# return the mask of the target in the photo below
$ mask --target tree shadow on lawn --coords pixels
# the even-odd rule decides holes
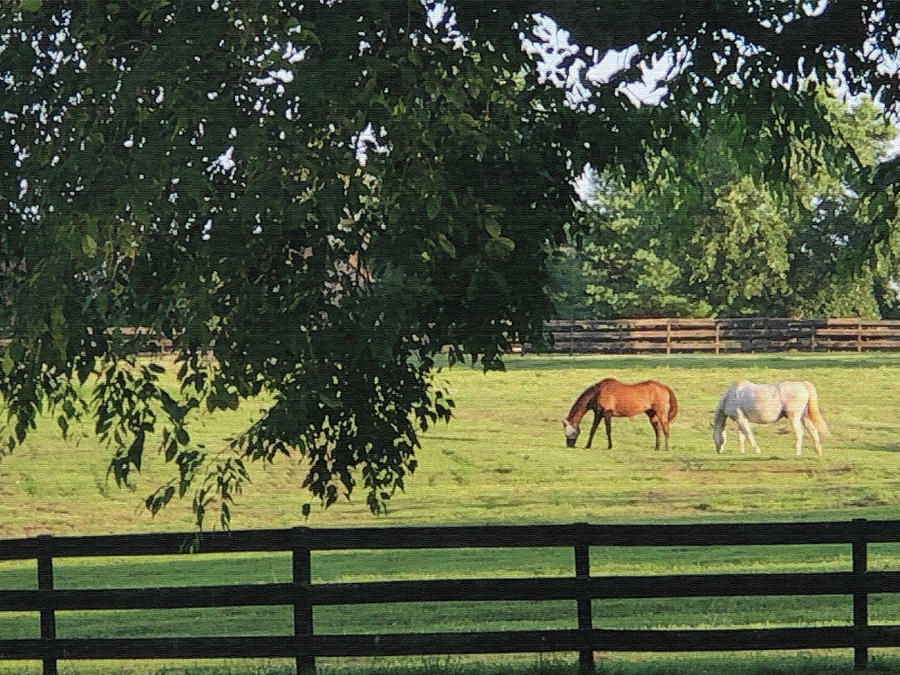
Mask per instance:
[[[478,443],[483,442],[483,439],[461,436],[443,435],[429,434],[427,433],[422,436],[430,441],[440,441],[438,440],[455,442]]]
[[[509,357],[504,360],[507,370],[595,370],[599,368],[634,369],[662,366],[673,366],[686,369],[721,370],[732,370],[749,367],[787,370],[829,368],[850,368],[867,369],[892,366],[900,368],[900,355],[891,353],[866,353],[862,355],[833,353],[824,356],[820,353],[799,353],[753,354],[747,353],[738,355],[723,355],[717,356],[686,354],[668,355],[649,354],[643,355],[589,354],[569,356],[561,354],[535,354],[524,357]]]
[[[900,453],[900,443],[889,443],[885,444],[871,443],[864,443],[854,442],[854,448],[866,452],[875,452]]]

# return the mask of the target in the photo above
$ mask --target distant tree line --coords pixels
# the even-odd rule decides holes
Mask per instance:
[[[758,316],[891,318],[900,316],[898,264],[881,250],[867,246],[871,225],[867,217],[869,205],[854,182],[861,169],[872,170],[881,162],[898,132],[869,97],[848,106],[822,87],[814,100],[832,134],[827,141],[794,138],[785,173],[768,172],[762,162],[754,167],[753,154],[767,155],[774,142],[770,134],[750,135],[740,112],[722,116],[700,130],[679,148],[649,157],[650,172],[634,181],[611,169],[589,177],[582,204],[580,226],[553,259],[551,293],[561,318],[604,318],[647,316]]]

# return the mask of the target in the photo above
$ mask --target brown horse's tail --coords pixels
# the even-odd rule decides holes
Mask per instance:
[[[678,411],[678,407],[675,395],[671,388],[667,387],[668,391],[669,401],[669,409],[667,421],[670,422],[674,419]]]
[[[817,392],[814,386],[811,382],[805,381],[803,383],[809,393],[808,412],[808,416],[810,420],[819,432],[827,436],[831,436],[828,426],[821,414],[819,409]]]

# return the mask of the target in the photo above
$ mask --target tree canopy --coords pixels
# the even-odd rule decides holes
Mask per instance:
[[[761,166],[742,171],[734,153],[747,152],[753,144],[768,148],[771,137],[735,142],[741,133],[740,121],[726,114],[703,129],[675,155],[667,151],[654,158],[651,174],[631,181],[609,170],[592,185],[584,207],[584,222],[578,246],[566,246],[555,265],[552,292],[562,315],[596,319],[620,316],[860,316],[872,318],[891,310],[886,298],[877,298],[879,288],[886,289],[897,274],[890,258],[868,250],[871,223],[867,215],[871,198],[857,192],[858,164],[871,170],[885,155],[898,132],[867,97],[849,107],[822,88],[817,100],[835,134],[818,145],[792,140],[793,153],[800,158],[781,178],[763,179]]]
[[[360,487],[377,513],[414,468],[418,431],[451,415],[452,403],[432,379],[436,355],[449,344],[451,362],[465,359],[498,368],[510,334],[533,335],[553,310],[547,294],[548,258],[576,223],[572,181],[586,163],[636,177],[663,150],[673,153],[724,114],[739,118],[741,139],[767,137],[770,145],[733,153],[739,166],[783,176],[797,159],[793,138],[817,145],[834,135],[807,82],[832,78],[853,95],[866,90],[897,114],[897,9],[877,0],[807,3],[796,0],[532,2],[302,2],[289,0],[112,2],[105,1],[21,0],[0,10],[0,201],[0,322],[10,337],[0,359],[0,403],[6,414],[5,452],[22,443],[42,413],[51,411],[65,434],[72,420],[88,416],[113,449],[111,472],[120,483],[141,467],[151,443],[173,467],[173,479],[146,500],[155,513],[176,495],[192,495],[199,521],[217,505],[224,524],[250,462],[286,454],[308,464],[305,486],[326,505]],[[857,161],[854,186],[866,201],[866,250],[886,257],[896,248],[896,163],[874,167]],[[206,450],[191,441],[190,426],[199,411],[230,408],[265,391],[271,402],[262,416],[227,448]],[[179,392],[166,391],[159,383],[159,367],[135,358],[145,345],[122,326],[142,326],[171,340],[178,354]],[[82,385],[95,377],[90,397]]]

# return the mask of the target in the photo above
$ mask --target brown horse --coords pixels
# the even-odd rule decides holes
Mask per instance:
[[[586,448],[590,447],[601,417],[604,420],[608,442],[608,449],[612,449],[611,430],[611,417],[631,417],[641,413],[647,414],[656,436],[656,451],[660,448],[660,430],[664,433],[666,450],[669,451],[669,425],[677,413],[677,402],[674,394],[669,387],[656,381],[650,380],[633,384],[625,384],[613,378],[607,378],[591,386],[580,395],[573,405],[568,415],[563,421],[567,447],[574,447],[579,433],[579,423],[589,409],[595,413]]]

